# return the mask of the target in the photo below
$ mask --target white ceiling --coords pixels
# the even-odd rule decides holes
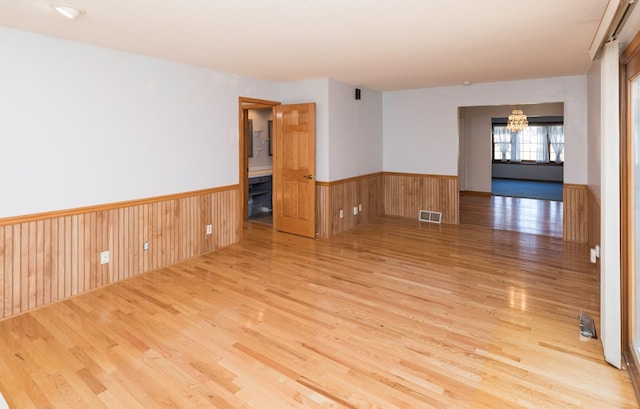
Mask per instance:
[[[73,22],[54,12],[48,0],[0,0],[0,25],[43,34],[166,59],[252,77],[284,82],[318,78],[330,78],[359,86],[383,91],[460,84],[467,80],[475,83],[585,74],[590,66],[588,51],[608,0],[259,0],[61,0],[61,4],[73,4],[85,12]]]

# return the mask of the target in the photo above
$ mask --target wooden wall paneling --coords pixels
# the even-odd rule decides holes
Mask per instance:
[[[383,200],[382,190],[383,182],[381,173],[377,173],[333,182],[319,182],[316,186],[316,197],[317,209],[316,216],[318,236],[326,238],[333,236],[354,228],[360,224],[365,223],[378,217],[382,216]],[[358,211],[357,215],[353,215],[353,209],[362,203],[362,211]],[[344,215],[341,220],[340,216],[340,209]]]
[[[330,192],[331,188],[330,185],[324,182],[316,182],[316,228],[319,237],[326,238],[330,237],[331,225],[331,207]]]
[[[5,304],[7,297],[6,290],[5,271],[8,271],[5,264],[5,227],[0,225],[0,296],[2,297],[2,301],[0,304],[0,317],[4,317],[5,313]]]
[[[428,210],[442,212],[442,222],[458,224],[458,190],[457,177],[438,175],[424,175],[389,173],[384,173],[384,214],[417,219],[419,210]]]
[[[138,242],[137,229],[137,224],[135,220],[136,206],[124,208],[122,213],[111,211],[107,212],[107,217],[108,221],[107,225],[106,238],[103,234],[103,240],[107,240],[106,244],[103,244],[102,248],[114,248],[118,245],[124,249],[116,255],[118,263],[111,263],[105,266],[107,271],[103,271],[103,281],[106,283],[114,282],[121,277],[132,276],[137,275],[136,263],[139,254],[137,251],[138,245],[143,246]],[[118,224],[114,223],[115,219],[122,217],[122,225],[124,230],[122,232],[117,229]]]
[[[78,277],[78,294],[97,287],[98,281],[98,277],[101,273],[102,265],[99,259],[101,251],[106,250],[102,244],[102,225],[101,220],[96,212],[91,213],[77,216],[79,221],[78,228],[78,235],[79,251],[78,258],[80,263],[85,265],[80,269]],[[110,249],[110,260],[109,264],[117,264],[118,260],[118,251],[114,247]],[[80,237],[86,235],[85,239],[88,244],[83,246],[83,241]],[[80,218],[85,218],[85,224],[80,224]],[[80,282],[83,275],[88,278],[85,281]],[[88,225],[86,222],[88,218]]]
[[[345,230],[346,230],[346,220],[350,217],[348,209],[344,206],[345,200],[344,196],[345,190],[342,183],[332,184],[330,193],[331,197],[331,226],[330,235],[333,236],[338,234]],[[340,210],[343,210],[343,219],[340,218]]]
[[[52,291],[52,282],[51,278],[52,264],[52,248],[51,244],[52,232],[52,220],[43,220],[43,246],[44,250],[43,257],[43,287],[44,285],[42,304],[40,305],[45,305],[51,303]]]
[[[117,241],[118,245],[116,250],[115,243],[113,243],[114,247],[109,247],[108,243],[100,247],[96,252],[109,251],[111,258],[108,264],[103,264],[102,267],[112,266],[118,270],[118,274],[122,275],[122,277],[130,277],[135,275],[133,271],[129,268],[129,250],[131,247],[131,226],[129,218],[130,207],[124,207],[121,212],[118,212],[119,225],[121,229],[120,234]]]
[[[90,254],[91,242],[91,236],[85,237],[85,232],[91,232],[91,214],[78,214],[78,242],[80,247],[78,250],[78,256],[81,261],[81,265],[80,269],[83,273],[78,276],[78,285],[81,292],[85,290],[85,283],[89,283],[91,279],[90,277],[91,273],[90,264],[90,260],[88,256]]]
[[[13,254],[12,245],[12,226],[0,226],[0,242],[2,243],[0,247],[0,268],[2,271],[2,300],[0,307],[2,311],[1,318],[12,314],[12,293],[13,289],[12,278],[12,258]]]
[[[31,240],[31,245],[35,247],[35,252],[31,256],[30,279],[30,285],[33,285],[30,289],[30,294],[33,307],[43,305],[44,295],[44,243],[43,239],[44,229],[44,222],[41,220],[33,221],[32,232],[34,236]]]
[[[12,251],[13,249],[12,258],[12,269],[11,273],[13,277],[12,296],[11,314],[15,314],[21,311],[21,289],[20,282],[21,278],[20,273],[20,253],[21,243],[20,239],[21,227],[21,223],[16,225],[12,226]]]
[[[587,222],[588,210],[587,187],[584,185],[568,184],[564,184],[563,189],[563,237],[565,241],[583,243],[587,243]]]
[[[29,274],[29,252],[24,250],[29,248],[28,233],[29,235],[29,223],[22,223],[20,226],[20,235],[17,237],[21,240],[18,243],[17,249],[18,253],[20,270],[20,279],[18,283],[19,284],[20,298],[19,310],[25,310],[29,308],[29,290],[28,286]]]
[[[15,224],[0,218],[0,317],[6,317],[23,312],[133,276],[229,245],[240,239],[240,226],[237,222],[239,188],[235,186],[152,200],[129,202],[121,206],[112,205],[82,209],[75,214],[70,211],[52,212],[45,217],[38,215],[16,218]],[[110,251],[110,263],[100,264],[100,253],[106,250]],[[206,235],[205,224],[213,224],[213,235]],[[144,240],[150,243],[149,251],[143,251]]]

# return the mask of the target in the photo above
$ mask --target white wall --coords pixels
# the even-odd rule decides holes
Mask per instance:
[[[0,200],[0,217],[5,217],[121,201],[234,184],[238,184],[238,96],[247,96],[268,99],[279,99],[281,85],[103,48],[0,27],[0,99],[2,151],[0,190],[5,200]]]
[[[460,151],[460,160],[464,161],[462,166],[465,181],[464,190],[479,192],[491,192],[492,164],[492,118],[506,117],[517,107],[513,105],[493,105],[489,106],[481,106],[463,107],[459,109],[460,114],[464,119],[464,128],[459,131],[462,145]],[[529,104],[520,106],[529,117],[542,116],[562,116],[564,112],[563,103],[546,103],[542,104]],[[518,165],[510,165],[515,173]],[[563,172],[563,168],[559,168],[560,172]]]
[[[382,93],[377,91],[361,89],[361,100],[355,100],[355,86],[333,80],[329,80],[329,134],[330,140],[329,159],[330,180],[333,181],[382,171]]]
[[[448,175],[457,175],[459,150],[458,107],[493,105],[531,104],[558,102],[564,102],[565,134],[565,183],[587,184],[586,75],[532,80],[433,88],[383,93],[383,164],[385,171]],[[468,179],[465,188],[470,189]],[[469,169],[465,175],[469,178]]]
[[[316,102],[316,180],[328,182],[382,171],[382,93],[373,90],[361,89],[361,100],[355,100],[355,86],[330,79],[317,79],[283,84],[281,101],[286,104]]]
[[[601,64],[600,60],[595,60],[587,76],[588,90],[588,161],[589,165],[588,170],[588,187],[600,201],[601,197],[601,151],[600,147],[601,143],[601,70],[600,68]]]

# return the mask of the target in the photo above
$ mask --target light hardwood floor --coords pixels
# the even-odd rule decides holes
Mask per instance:
[[[598,320],[599,300],[596,277],[585,246],[563,243],[561,238],[496,230],[475,224],[437,225],[390,217],[375,220],[329,240],[314,240],[274,232],[267,226],[248,222],[242,243],[30,312],[0,322],[0,388],[11,408],[503,408],[634,408],[638,406],[627,374],[604,363],[600,341],[579,337],[578,314],[582,309]]]

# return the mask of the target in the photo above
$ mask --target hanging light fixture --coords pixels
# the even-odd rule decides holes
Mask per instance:
[[[528,127],[528,120],[526,116],[521,109],[516,109],[512,111],[512,114],[508,116],[507,128],[512,132],[519,132],[523,130]]]

